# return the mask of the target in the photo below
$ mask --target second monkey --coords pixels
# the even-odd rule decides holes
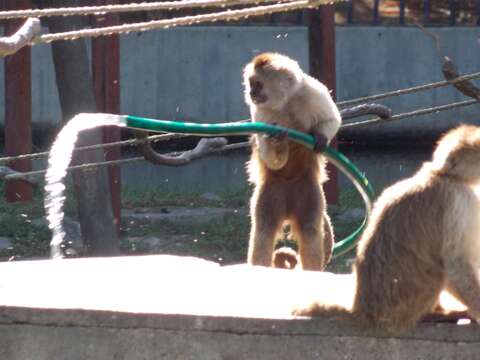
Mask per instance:
[[[248,263],[255,265],[271,266],[274,255],[275,241],[286,222],[290,224],[292,235],[298,242],[300,263],[304,270],[323,270],[331,258],[334,240],[330,219],[326,211],[326,202],[322,185],[327,179],[325,167],[325,160],[320,154],[336,134],[341,124],[341,116],[327,88],[321,83],[301,70],[297,62],[286,56],[275,53],[264,53],[255,57],[244,69],[245,98],[250,110],[252,120],[279,125],[312,134],[316,141],[314,151],[290,141],[284,136],[268,137],[255,134],[252,139],[252,155],[248,167],[249,176],[255,187],[251,200],[251,219],[252,223],[248,253]]]

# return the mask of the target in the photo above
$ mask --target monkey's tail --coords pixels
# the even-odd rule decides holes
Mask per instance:
[[[298,256],[295,250],[289,247],[284,246],[279,248],[274,251],[273,258],[273,264],[275,268],[290,269],[294,269],[298,263]]]
[[[333,318],[339,321],[346,322],[350,324],[355,323],[355,316],[351,309],[343,305],[339,304],[334,304],[324,303],[316,301],[309,305],[305,307],[298,307],[293,310],[293,315],[298,316],[308,316],[315,317],[320,316]]]
[[[371,103],[373,104],[363,104],[340,110],[340,113],[343,120],[349,119],[365,115],[376,115],[382,119],[386,119],[390,118],[392,113],[391,109],[383,105],[379,104]]]

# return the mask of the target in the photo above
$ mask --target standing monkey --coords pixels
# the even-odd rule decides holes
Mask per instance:
[[[480,127],[463,125],[442,136],[434,153],[432,162],[428,162],[412,177],[397,183],[385,190],[375,203],[370,221],[360,241],[354,268],[356,279],[356,291],[351,309],[316,303],[305,309],[295,311],[300,315],[331,315],[349,316],[354,324],[370,329],[377,329],[395,332],[407,330],[436,308],[441,290],[447,290],[468,308],[469,315],[480,320],[480,202],[474,187],[480,185]]]
[[[255,265],[271,266],[276,237],[285,223],[289,221],[293,235],[299,244],[299,258],[304,270],[323,270],[331,257],[333,245],[333,233],[329,217],[326,212],[326,204],[322,185],[327,179],[324,158],[319,155],[336,134],[341,124],[341,116],[326,87],[321,83],[301,70],[297,62],[283,55],[272,53],[264,53],[255,57],[244,69],[245,98],[250,110],[252,120],[279,125],[312,134],[316,141],[314,151],[290,141],[283,135],[271,137],[254,135],[252,139],[252,155],[248,167],[250,179],[256,186],[251,200],[251,212],[252,224],[248,254],[248,263]]]

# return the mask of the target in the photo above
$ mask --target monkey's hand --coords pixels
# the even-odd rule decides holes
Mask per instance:
[[[314,138],[314,146],[313,150],[316,152],[324,152],[326,149],[328,144],[328,140],[326,136],[324,134],[314,131],[310,133]]]
[[[264,135],[265,138],[269,140],[272,140],[279,143],[286,141],[288,138],[288,130],[285,129],[281,131],[276,133],[277,134],[268,134]],[[274,125],[278,125],[275,123],[271,124]]]
[[[287,131],[285,130],[273,135],[267,134],[259,137],[257,136],[258,141],[260,158],[266,163],[267,167],[273,170],[277,170],[283,167],[287,163],[289,151],[289,147]]]

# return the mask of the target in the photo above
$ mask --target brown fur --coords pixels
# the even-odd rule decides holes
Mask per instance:
[[[270,64],[274,55],[275,54],[269,53],[264,53],[255,57],[252,61],[253,64],[255,69],[259,69],[266,66]]]
[[[290,222],[293,237],[299,242],[299,257],[303,268],[310,270],[322,270],[331,258],[333,243],[333,233],[328,215],[322,185],[327,180],[324,158],[316,152],[283,138],[268,138],[257,135],[252,138],[252,155],[248,167],[250,179],[256,186],[251,200],[251,211],[252,225],[248,255],[248,262],[255,265],[271,266],[276,237],[281,231],[285,222]],[[245,96],[250,108],[252,120],[274,123],[298,130],[322,135],[329,142],[340,126],[340,115],[328,91],[323,84],[303,73],[296,62],[282,55],[267,53],[256,57],[245,68],[244,74],[246,91]]]
[[[305,309],[296,310],[296,314],[309,315],[329,314],[351,319],[355,325],[370,329],[378,329],[395,332],[408,330],[437,307],[440,292],[445,289],[466,306],[470,315],[476,319],[480,318],[480,286],[478,268],[480,261],[480,209],[479,200],[472,185],[480,183],[480,128],[464,125],[447,133],[440,141],[434,154],[432,162],[426,164],[411,178],[401,181],[386,189],[376,202],[368,225],[359,243],[354,270],[356,278],[356,291],[352,308],[315,303]]]

